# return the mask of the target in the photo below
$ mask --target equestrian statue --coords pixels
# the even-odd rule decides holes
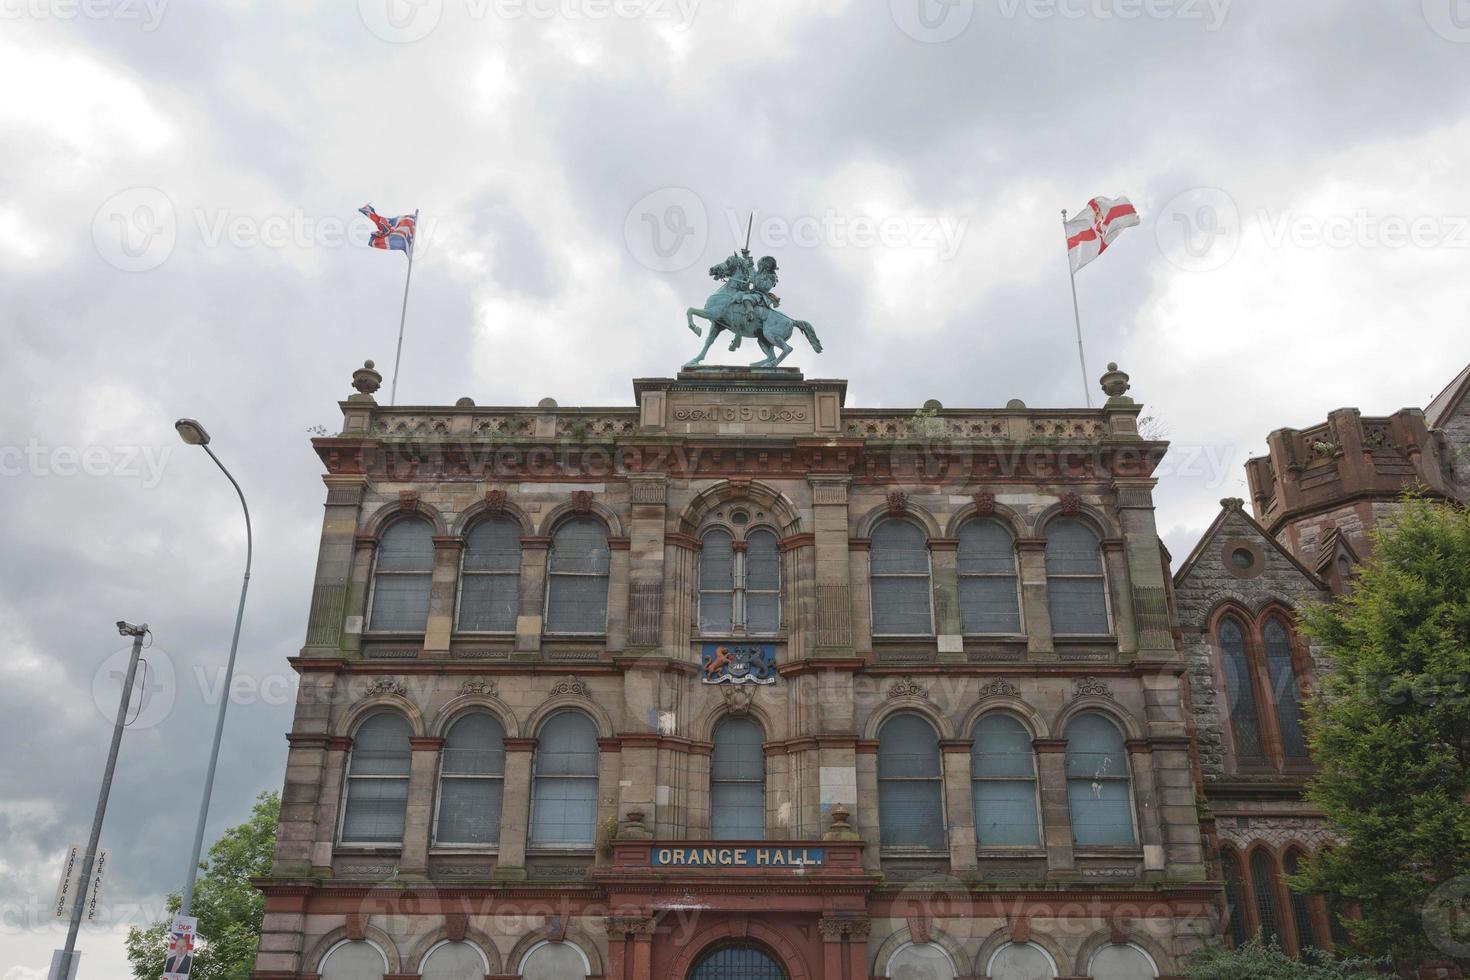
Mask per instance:
[[[690,368],[700,365],[720,332],[727,331],[734,335],[729,350],[736,351],[744,338],[754,338],[767,357],[751,364],[752,368],[776,367],[793,351],[788,341],[795,329],[801,331],[815,352],[822,353],[822,345],[811,325],[807,321],[795,320],[776,310],[781,301],[772,291],[778,280],[776,260],[768,255],[755,264],[747,247],[709,270],[711,277],[722,284],[721,288],[707,300],[703,308],[689,308],[686,315],[690,330],[699,337],[702,329],[694,322],[695,316],[707,320],[711,326],[703,350],[683,366]]]

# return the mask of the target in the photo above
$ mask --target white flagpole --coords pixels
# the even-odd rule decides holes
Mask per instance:
[[[405,286],[395,360],[390,392],[390,406],[396,405],[396,387],[402,348],[407,305],[414,250],[417,238],[417,224],[418,212],[416,209],[414,217],[414,234],[408,250],[408,262]]]
[[[1086,365],[1082,332],[1080,324],[1080,315],[1075,280],[1075,274],[1068,247],[1067,254],[1073,304],[1080,366],[1086,404],[1089,409],[1093,407],[1090,391],[1088,371]],[[1064,243],[1068,241],[1066,231],[1067,211],[1063,208],[1061,212],[1064,226]]]

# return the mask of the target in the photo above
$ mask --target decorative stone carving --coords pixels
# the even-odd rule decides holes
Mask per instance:
[[[1065,515],[1074,516],[1080,513],[1082,509],[1082,498],[1077,493],[1064,493],[1061,497],[1061,512]]]
[[[887,495],[887,500],[888,512],[893,515],[901,515],[907,512],[909,507],[908,494],[902,491],[895,491]]]
[[[592,510],[593,499],[594,495],[591,491],[581,490],[575,491],[571,494],[572,511],[579,514],[589,514]]]
[[[986,517],[992,516],[995,512],[996,499],[994,494],[987,492],[975,494],[973,498],[977,516]]]
[[[363,367],[354,372],[352,383],[353,388],[363,395],[371,395],[380,389],[383,375],[376,371],[374,361],[366,360]]]
[[[928,692],[926,688],[908,676],[893,682],[887,690],[888,699],[895,699],[905,697],[910,697],[928,700]]]
[[[748,478],[732,478],[728,482],[727,498],[734,500],[739,499],[741,500],[749,498],[751,491],[751,480]]]
[[[497,685],[494,680],[482,678],[475,678],[464,681],[460,688],[460,695],[472,695],[493,696],[497,695]]]
[[[1111,361],[1107,366],[1108,370],[1099,381],[1103,392],[1109,396],[1109,403],[1116,399],[1125,399],[1125,393],[1131,388],[1129,375],[1119,369],[1117,363]],[[1131,398],[1122,403],[1131,403]]]
[[[368,915],[361,913],[353,913],[345,916],[344,926],[346,935],[349,940],[356,942],[364,940]]]
[[[588,689],[584,682],[575,676],[569,674],[550,689],[549,698],[569,695],[583,697],[590,697]]]
[[[728,684],[719,686],[729,714],[735,716],[744,716],[748,714],[755,695],[755,688],[751,685],[733,685]]]
[[[376,696],[392,695],[400,697],[407,697],[407,688],[402,682],[390,677],[384,677],[376,680],[366,688],[359,700],[365,700]]]
[[[399,492],[398,497],[399,508],[404,511],[409,512],[416,511],[420,508],[421,499],[420,494],[414,490],[404,490]]]
[[[620,826],[616,835],[618,840],[652,840],[653,835],[644,822],[645,813],[640,807],[635,807],[626,812],[626,817]]]
[[[1086,697],[1098,697],[1112,699],[1114,695],[1107,683],[1095,677],[1090,676],[1085,678],[1076,680],[1074,684],[1074,700]]]
[[[655,930],[655,920],[651,917],[609,916],[604,920],[605,930],[609,936],[618,937],[625,937],[629,935],[640,936],[651,936]]]
[[[861,837],[849,821],[850,813],[844,804],[836,803],[830,812],[831,820],[829,829],[823,835],[823,840],[857,840]]]
[[[496,516],[504,515],[507,508],[507,493],[504,489],[487,490],[484,495],[485,513]]]
[[[448,913],[444,916],[446,937],[451,942],[463,942],[467,933],[468,917],[466,913]]]
[[[981,687],[978,693],[980,699],[995,697],[1004,697],[1019,698],[1021,693],[1019,688],[1007,679],[1000,677]]]
[[[869,933],[871,926],[871,921],[865,918],[831,917],[823,917],[818,924],[818,929],[823,938],[829,940],[839,940],[845,936],[856,938],[865,938]]]

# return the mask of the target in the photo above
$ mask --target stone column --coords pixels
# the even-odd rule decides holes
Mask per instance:
[[[877,760],[878,740],[860,740],[856,746],[855,764],[858,788],[858,803],[853,809],[853,822],[865,845],[862,855],[863,866],[867,870],[877,870],[881,869],[880,852],[880,832],[878,800]]]
[[[338,680],[334,673],[313,671],[302,673],[291,733],[287,736],[289,746],[281,808],[280,824],[274,856],[273,873],[278,876],[304,877],[314,873],[313,850],[320,805],[325,792],[331,711]]]
[[[938,658],[941,663],[964,663],[965,657],[958,591],[957,557],[958,539],[932,538],[928,541],[931,557],[931,571],[934,600],[935,626],[938,648]]]
[[[525,880],[525,855],[529,830],[529,822],[533,755],[536,743],[536,738],[505,738],[504,745],[506,753],[498,859],[494,875],[496,879]]]
[[[427,875],[427,854],[432,828],[435,793],[435,783],[440,753],[444,740],[436,737],[411,737],[410,742],[411,750],[411,763],[403,840],[399,868],[401,875]]]
[[[767,836],[773,840],[791,840],[793,796],[791,789],[791,776],[786,745],[778,742],[768,742],[764,745],[766,764],[766,818]],[[706,759],[706,772],[709,766]],[[691,825],[691,834],[695,832]]]
[[[782,559],[783,627],[788,635],[786,661],[797,661],[810,657],[816,645],[817,617],[817,606],[815,572],[815,534],[807,533],[784,537],[780,543]]]
[[[870,574],[871,538],[853,538],[848,541],[851,590],[853,649],[858,655],[872,653]]]
[[[667,658],[687,662],[691,656],[691,638],[694,627],[694,591],[700,541],[684,534],[666,533],[665,538],[661,645]]]
[[[448,656],[453,631],[463,539],[451,536],[434,536],[434,560],[426,631],[421,657],[442,659]]]
[[[347,598],[356,550],[354,539],[366,478],[358,475],[344,476],[328,475],[323,477],[328,490],[305,644],[303,654],[313,658],[339,656],[343,640]]]
[[[514,648],[517,659],[539,659],[543,626],[548,558],[551,538],[543,536],[522,536],[522,561],[519,585],[517,622]]]
[[[817,601],[817,623],[816,656],[850,657],[852,650],[852,619],[849,562],[847,543],[849,538],[848,505],[849,476],[812,476],[807,479],[812,489]]]
[[[662,604],[665,588],[664,573],[667,476],[660,474],[635,474],[628,477],[631,499],[629,573],[628,648],[650,651],[659,647],[662,628]]]
[[[321,793],[317,804],[311,860],[313,873],[330,876],[332,872],[333,856],[345,785],[345,774],[347,758],[352,742],[349,737],[328,737],[321,778]]]
[[[1113,484],[1117,496],[1125,546],[1126,561],[1137,636],[1137,658],[1142,661],[1167,661],[1177,658],[1167,609],[1165,574],[1154,516],[1152,489],[1157,481],[1151,478],[1137,479],[1116,479]]]
[[[1151,758],[1159,809],[1166,876],[1173,880],[1204,880],[1207,875],[1196,801],[1188,738],[1177,738],[1166,740],[1154,740]]]
[[[1126,545],[1122,539],[1110,538],[1101,542],[1113,622],[1113,630],[1117,640],[1119,653],[1123,659],[1128,660],[1136,656],[1138,646],[1133,603],[1133,593],[1126,554]]]
[[[823,942],[823,977],[843,979],[846,972],[843,967],[845,930],[843,919],[824,917],[818,923]]]
[[[629,586],[630,538],[609,538],[610,561],[608,593],[607,651],[620,652],[626,648],[627,643],[629,612]]]
[[[978,868],[977,845],[971,771],[972,739],[946,739],[941,741],[946,809],[949,828],[949,848],[952,871],[974,871]]]
[[[1027,632],[1028,658],[1032,660],[1050,661],[1057,659],[1054,649],[1048,601],[1045,562],[1045,538],[1023,538],[1016,541],[1025,626]]]
[[[1065,761],[1066,739],[1035,739],[1033,743],[1037,756],[1043,827],[1043,842],[1047,850],[1048,876],[1071,877],[1075,870],[1074,848],[1066,781]]]
[[[839,805],[850,813],[856,806],[858,793],[855,753],[856,740],[852,738],[834,738],[818,737],[818,756],[820,791],[818,823],[811,836],[821,836],[829,822],[830,813]],[[850,710],[852,689],[847,685],[847,704]],[[850,680],[851,675],[844,672],[839,677]]]
[[[1129,740],[1125,744],[1129,759],[1141,846],[1144,854],[1144,873],[1149,877],[1162,878],[1165,867],[1165,853],[1162,841],[1161,815],[1156,789],[1151,746],[1146,740]]]
[[[367,625],[369,586],[374,557],[378,543],[376,538],[370,535],[357,535],[354,539],[354,551],[350,576],[344,600],[344,624],[340,646],[344,653],[360,656],[363,644],[362,637]]]
[[[615,820],[621,816],[619,812],[620,784],[622,773],[621,740],[617,738],[598,738],[598,787],[597,826],[599,830],[611,819]],[[607,859],[599,853],[594,860],[597,865],[607,865]]]

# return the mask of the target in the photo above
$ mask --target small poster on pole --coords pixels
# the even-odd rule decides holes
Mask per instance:
[[[196,941],[197,918],[190,916],[174,915],[170,929],[169,943],[161,980],[188,980],[192,965]]]
[[[90,879],[84,886],[79,880],[86,848],[80,845],[70,845],[65,857],[61,876],[52,906],[53,916],[58,919],[70,918],[79,896],[85,889],[85,921],[97,922],[100,912],[98,897],[110,860],[110,849],[99,848],[91,870]]]

